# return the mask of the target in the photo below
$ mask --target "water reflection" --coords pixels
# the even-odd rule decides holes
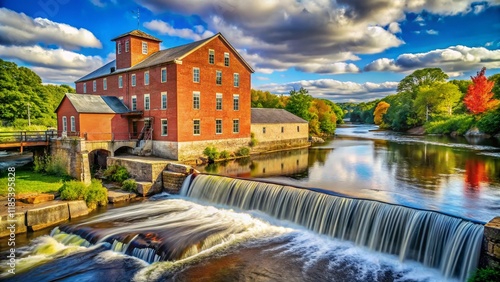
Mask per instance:
[[[370,138],[358,138],[353,135],[337,137],[319,146],[306,149],[263,155],[249,159],[244,164],[235,162],[197,169],[211,173],[233,176],[260,178],[296,185],[324,189],[357,197],[368,198],[420,208],[435,210],[481,221],[488,221],[500,213],[500,166],[499,149],[476,140],[480,145],[460,143],[441,143],[436,141],[439,137],[411,137],[396,135],[392,136],[386,132],[357,129],[356,133]],[[373,139],[374,136],[384,136],[379,139]]]

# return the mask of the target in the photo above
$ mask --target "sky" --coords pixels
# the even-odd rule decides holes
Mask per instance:
[[[252,76],[252,88],[283,95],[304,86],[312,96],[339,102],[357,102],[374,100],[395,93],[399,81],[417,69],[439,67],[453,79],[468,79],[483,67],[487,67],[486,76],[500,73],[500,0],[477,1],[473,0],[256,0],[249,1],[231,0],[0,0],[0,58],[28,67],[37,73],[44,83],[67,84],[74,87],[74,81],[114,59],[115,45],[112,38],[137,28],[162,40],[161,49],[193,42],[221,32],[255,70]]]

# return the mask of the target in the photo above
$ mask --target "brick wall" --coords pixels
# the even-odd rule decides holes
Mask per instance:
[[[62,123],[63,116],[66,116],[67,124],[67,132],[71,132],[71,116],[75,116],[75,127],[76,127],[75,131],[80,131],[79,119],[78,114],[76,110],[71,103],[66,97],[64,97],[62,103],[58,109],[57,114],[57,128],[59,132],[63,132],[63,121]]]

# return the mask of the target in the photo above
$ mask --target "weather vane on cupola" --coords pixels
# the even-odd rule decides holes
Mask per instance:
[[[137,20],[137,28],[139,31],[140,27],[140,11],[138,7],[137,11],[132,10],[131,12],[135,15],[134,16]]]

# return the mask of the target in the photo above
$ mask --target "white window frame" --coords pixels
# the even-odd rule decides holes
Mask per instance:
[[[201,135],[201,123],[200,119],[194,119],[193,122],[193,135],[197,135],[195,136]],[[197,127],[198,133],[196,133],[196,121],[197,123]]]
[[[223,132],[223,123],[222,119],[216,119],[215,124],[215,133],[218,134],[222,134]],[[218,124],[219,123],[221,124]]]
[[[235,111],[239,111],[240,106],[239,103],[239,94],[233,94],[233,110]]]
[[[121,54],[121,43],[119,42],[117,42],[117,54]]]
[[[239,78],[239,73],[234,73],[233,76],[233,86],[235,87],[239,87],[240,77]]]
[[[123,88],[123,77],[120,75],[118,78],[118,86],[119,88]]]
[[[208,60],[209,64],[214,64],[215,62],[215,51],[213,49],[209,49],[209,53]]]
[[[86,90],[86,82],[84,82],[83,85],[83,93],[87,93]]]
[[[161,119],[161,124],[160,122],[161,130],[161,136],[168,136],[168,119]]]
[[[132,111],[136,111],[137,109],[137,97],[138,96],[135,95],[131,96],[131,109]]]
[[[151,106],[150,94],[144,94],[144,110],[150,110]]]
[[[239,131],[240,127],[239,123],[239,119],[233,119],[233,133],[237,134],[241,131]],[[237,130],[235,132],[235,125],[236,127]]]
[[[193,70],[193,82],[198,83],[200,82],[200,69],[196,67],[194,67]]]
[[[144,41],[142,41],[142,54],[148,54],[148,43]]]
[[[167,71],[166,67],[162,68],[161,69],[160,75],[161,77],[161,83],[163,83],[167,82]],[[162,75],[165,74],[165,76]]]
[[[103,90],[107,90],[107,78],[103,78]]]
[[[144,74],[144,85],[149,85],[149,84],[150,80],[149,82],[150,77],[149,75],[149,71],[145,71]]]
[[[166,110],[168,106],[168,99],[167,92],[161,92],[161,108],[162,110]]]
[[[67,118],[68,117],[64,116],[62,118],[62,130],[63,132],[67,132]]]
[[[221,93],[216,93],[216,110],[221,111],[223,108],[223,94]]]
[[[96,92],[97,88],[97,85],[96,80],[93,80],[93,92]]]
[[[131,86],[134,87],[136,86],[136,74],[132,74],[131,77]]]
[[[76,132],[76,125],[75,118],[76,117],[72,116],[70,118],[70,128],[71,132]]]
[[[200,109],[201,105],[201,97],[200,92],[196,91],[193,91],[193,97],[192,101],[193,101],[192,105],[193,109],[198,110]]]
[[[226,52],[224,54],[224,65],[227,67],[231,66],[230,65],[230,59],[229,54],[230,53]]]
[[[129,40],[126,40],[125,45],[125,51],[126,53],[129,52],[129,48],[130,50],[129,45],[130,44]]]
[[[222,85],[222,71],[218,70],[216,70],[216,85]]]

